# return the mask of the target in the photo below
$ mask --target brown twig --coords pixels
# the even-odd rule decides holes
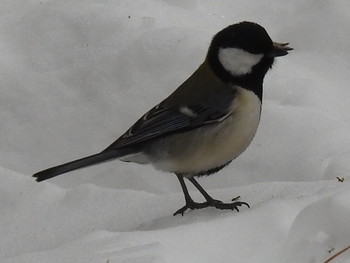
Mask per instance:
[[[335,258],[345,252],[349,249],[350,249],[350,246],[347,247],[341,250],[329,258],[325,261],[324,262],[324,263],[328,263]]]

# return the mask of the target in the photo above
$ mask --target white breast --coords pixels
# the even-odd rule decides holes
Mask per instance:
[[[231,108],[232,114],[221,123],[217,125],[207,126],[188,132],[186,134],[175,135],[168,139],[166,143],[169,147],[167,152],[163,154],[162,158],[153,164],[157,168],[166,171],[188,173],[197,173],[212,169],[225,164],[234,159],[246,149],[252,140],[256,132],[260,119],[261,105],[261,101],[253,92],[237,87],[238,94],[232,104]]]

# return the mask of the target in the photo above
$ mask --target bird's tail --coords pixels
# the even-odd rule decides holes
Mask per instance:
[[[39,182],[59,175],[67,172],[85,167],[104,162],[114,159],[133,153],[126,149],[117,149],[115,150],[103,151],[103,152],[86,157],[53,167],[47,169],[36,173],[32,176]]]

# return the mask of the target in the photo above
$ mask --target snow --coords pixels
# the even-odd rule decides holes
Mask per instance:
[[[176,1],[146,0],[99,1],[3,0],[0,4],[0,123],[0,263],[81,262],[123,263],[150,262],[257,262],[262,263],[323,262],[350,244],[350,120],[349,109],[350,39],[348,31],[350,21],[348,1],[280,1],[180,0]],[[183,217],[171,215],[185,203],[176,177],[148,167],[116,161],[63,175],[41,183],[34,182],[30,175],[39,170],[100,151],[110,144],[144,113],[172,91],[188,77],[203,60],[212,36],[224,27],[243,20],[251,20],[263,25],[275,41],[290,42],[295,49],[288,56],[279,58],[265,79],[263,114],[258,133],[247,151],[220,173],[198,180],[216,198],[227,201],[238,195],[252,207],[242,207],[240,213],[210,209],[187,212]],[[350,263],[350,250],[330,262]],[[200,200],[201,195],[189,187],[195,199]]]

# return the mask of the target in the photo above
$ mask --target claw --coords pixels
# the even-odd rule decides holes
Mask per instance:
[[[175,216],[179,214],[183,216],[185,211],[188,209],[192,210],[205,208],[208,207],[214,207],[221,210],[236,210],[238,213],[239,211],[238,207],[244,205],[250,208],[249,204],[245,202],[241,202],[223,203],[222,201],[213,199],[203,203],[197,203],[193,201],[188,201],[185,206],[176,211],[173,215]],[[241,197],[239,196],[235,198],[232,201],[236,200]]]
[[[176,215],[181,214],[183,216],[185,211],[188,209],[190,209],[191,210],[204,208],[210,206],[208,203],[209,202],[201,203],[197,203],[193,201],[188,201],[185,206],[176,211],[173,215],[175,216]]]
[[[172,215],[175,216],[179,214],[182,214],[180,215],[184,216],[184,212],[189,208],[185,205],[185,206],[178,210]]]
[[[241,196],[238,196],[234,198],[233,197],[231,201],[236,201],[241,198],[239,197]]]

